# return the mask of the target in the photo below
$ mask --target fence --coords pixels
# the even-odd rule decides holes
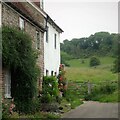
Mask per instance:
[[[91,82],[88,80],[89,81],[81,82],[71,82],[73,81],[68,82],[68,91],[69,89],[72,90],[76,90],[82,93],[83,92],[87,93],[86,92],[89,94],[91,94],[91,93],[93,89],[101,86],[103,86],[107,85],[105,86],[109,85],[113,85],[113,84],[118,87],[118,81],[104,81],[95,83]]]

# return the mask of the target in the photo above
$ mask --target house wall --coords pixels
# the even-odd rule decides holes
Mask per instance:
[[[51,75],[51,71],[57,72],[57,76],[59,72],[60,58],[60,33],[56,31],[56,29],[49,23],[47,23],[48,29],[48,42],[46,42],[46,35],[45,33],[44,43],[44,47],[45,45],[44,50],[44,63],[45,61],[44,68],[44,74],[46,77],[46,70],[50,71],[48,73],[48,75]],[[58,35],[57,36],[56,43],[56,50],[54,47],[54,34]]]
[[[2,95],[2,91],[3,87],[2,89],[3,85],[3,83],[2,79],[3,81],[2,76],[2,56],[0,51],[0,98]],[[0,27],[1,29],[2,21],[1,22],[2,15],[2,6],[0,1]],[[1,35],[1,30],[0,32],[0,39],[1,41],[2,36]],[[0,40],[0,47],[1,49],[2,44]],[[0,105],[1,107],[1,103],[0,101]],[[1,97],[0,99],[1,101]]]
[[[41,71],[41,76],[43,76],[44,68],[44,34],[43,30],[40,30],[42,29],[38,27],[28,19],[21,14],[19,13],[14,9],[8,5],[7,5],[4,3],[2,3],[2,25],[6,25],[14,27],[19,28],[19,17],[23,17],[25,21],[25,32],[29,34],[32,39],[33,44],[33,48],[37,47],[36,46],[36,30],[37,30],[41,31],[41,37],[40,44],[41,46],[39,52],[40,53],[37,61],[37,65],[40,67]],[[39,78],[38,81],[37,87],[39,87],[39,85],[41,78]],[[3,83],[2,87],[3,85],[3,92],[4,90],[4,83],[2,82]],[[43,21],[44,16],[41,21],[42,21],[42,24],[44,20]],[[34,14],[36,14],[36,11],[34,11]],[[3,72],[3,76],[4,76],[4,70]],[[3,80],[2,81],[5,79],[3,77]],[[25,4],[26,6],[28,5],[26,4]],[[37,15],[39,18],[38,14]],[[41,25],[44,26],[43,24]],[[30,10],[32,10],[31,8]],[[37,22],[39,22],[38,20]]]

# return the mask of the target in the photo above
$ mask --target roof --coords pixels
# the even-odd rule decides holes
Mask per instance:
[[[45,17],[38,11],[27,2],[4,2],[10,6],[22,15],[33,23],[40,28],[41,28],[41,30],[45,31],[45,25],[44,21]]]
[[[60,33],[65,32],[52,20],[48,14],[47,15],[47,21]]]
[[[20,0],[12,0],[12,2],[9,1],[11,0],[5,0],[9,2],[4,2],[9,5],[24,16],[32,22],[37,26],[43,30],[44,31],[46,30],[45,27],[44,19],[46,19],[47,23],[48,22],[60,33],[64,32],[51,18],[46,12],[38,7],[35,3],[36,2],[30,2],[30,0],[26,0],[28,2],[20,2]],[[32,5],[31,7],[29,6]],[[34,0],[31,0],[32,1]],[[43,11],[40,11],[41,10]],[[41,13],[42,12],[44,13]]]

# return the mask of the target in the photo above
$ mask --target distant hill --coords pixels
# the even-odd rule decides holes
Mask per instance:
[[[62,44],[61,42],[61,51],[66,53],[71,56],[73,57],[71,58],[87,58],[94,55],[99,56],[117,56],[118,54],[118,41],[120,38],[120,34],[113,33],[111,34],[107,32],[98,32],[93,35],[88,36],[90,37],[79,38],[75,38],[69,41],[70,40],[64,40]]]

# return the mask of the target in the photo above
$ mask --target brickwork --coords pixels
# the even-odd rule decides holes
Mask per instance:
[[[4,76],[5,70],[4,68],[1,73],[2,77],[2,82],[1,80],[2,84],[2,93],[4,99],[5,90],[4,87],[5,82],[4,84],[5,78]]]
[[[34,21],[39,20],[36,22],[40,24],[39,25],[43,26],[41,27],[35,25],[37,24],[33,24],[35,23],[29,20],[31,19],[27,18],[14,9],[12,8],[8,5],[4,3],[2,5],[2,25],[6,25],[19,28],[19,17],[23,16],[22,17],[24,18],[25,22],[25,32],[29,34],[31,36],[33,44],[34,49],[35,48],[36,40],[36,30],[42,31],[41,32],[41,39],[40,46],[41,44],[39,52],[40,54],[37,61],[37,65],[40,67],[41,71],[41,76],[43,76],[44,68],[44,33],[42,27],[44,27],[44,18],[41,14],[40,16],[40,13],[36,12],[34,8],[33,9],[31,5],[31,8],[30,5],[28,3],[22,4],[22,8],[24,6],[25,8],[29,10],[30,14],[31,17],[33,14],[33,19],[34,17],[36,18],[32,20]],[[3,76],[2,81],[2,82],[0,80],[0,85],[2,84],[3,92],[4,90],[4,85],[3,80],[4,82],[4,70],[2,76]],[[42,85],[39,85],[40,82],[41,84],[41,78],[39,78],[38,81],[37,87]]]
[[[2,70],[0,70],[0,98],[2,94],[3,89],[2,91],[3,87],[2,89],[3,85],[3,83],[2,79],[3,81],[2,76]]]
[[[7,6],[3,4],[2,5],[2,25],[7,25],[11,26],[18,27],[19,20],[19,16],[15,11],[11,9]]]

